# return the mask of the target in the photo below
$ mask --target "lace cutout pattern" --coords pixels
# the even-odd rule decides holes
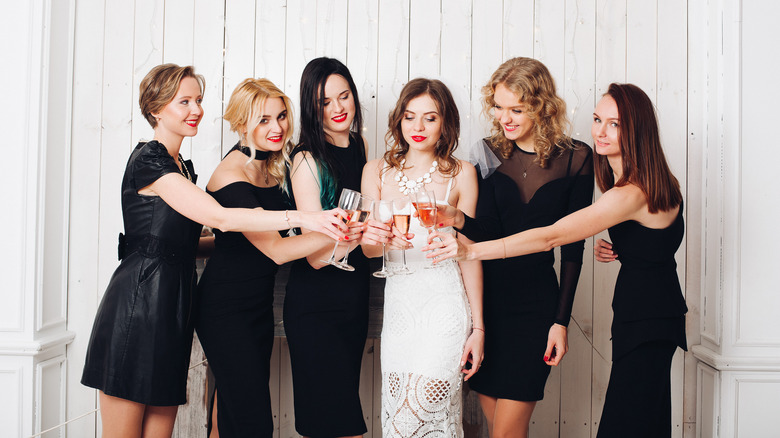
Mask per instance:
[[[412,250],[407,251],[407,263],[413,274],[388,277],[385,289],[384,320],[381,339],[382,395],[382,415],[383,437],[427,437],[462,437],[462,382],[460,360],[471,325],[470,310],[458,263],[447,263],[436,269],[423,269],[429,262],[419,250],[422,245],[416,245]],[[413,220],[409,231],[425,237],[427,232]],[[395,259],[391,257],[389,267],[397,266]]]

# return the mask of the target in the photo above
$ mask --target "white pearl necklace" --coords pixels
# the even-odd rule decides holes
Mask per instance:
[[[438,166],[438,162],[434,160],[429,170],[422,176],[415,180],[411,180],[403,173],[403,169],[405,162],[405,158],[401,163],[401,170],[398,171],[395,177],[395,181],[398,183],[399,191],[405,195],[409,195],[411,193],[415,193],[426,184],[432,182],[432,176],[437,170]]]

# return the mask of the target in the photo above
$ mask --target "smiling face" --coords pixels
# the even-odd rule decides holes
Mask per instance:
[[[266,99],[261,109],[254,110],[247,127],[247,140],[250,146],[263,151],[277,151],[282,149],[283,145],[283,139],[285,138],[289,125],[287,117],[288,112],[283,99],[279,97]]]
[[[333,74],[328,77],[324,87],[323,112],[323,126],[325,133],[332,138],[349,132],[353,120],[355,115],[355,106],[353,97],[348,83],[346,79],[340,75]]]
[[[534,122],[528,116],[525,111],[525,106],[521,103],[518,95],[513,92],[502,83],[499,83],[495,89],[493,98],[494,102],[493,114],[495,118],[502,126],[504,135],[508,140],[518,143],[523,143],[531,141],[534,135]]]
[[[157,114],[153,114],[158,123],[155,129],[156,136],[163,138],[177,138],[180,140],[184,137],[193,136],[197,134],[198,130],[198,125],[203,115],[203,111],[201,107],[202,98],[200,84],[194,77],[186,77],[181,80],[179,88],[173,100],[169,103]]]
[[[441,133],[442,123],[438,108],[434,100],[428,94],[423,94],[409,101],[401,121],[401,129],[404,139],[409,145],[410,149],[425,150],[433,150],[439,140]]]
[[[598,103],[594,112],[591,133],[594,140],[595,153],[609,157],[621,155],[620,142],[620,126],[618,109],[615,101],[610,95],[605,95]]]

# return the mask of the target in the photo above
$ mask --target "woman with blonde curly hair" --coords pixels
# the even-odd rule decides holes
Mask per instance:
[[[200,306],[196,329],[216,380],[217,389],[215,423],[221,437],[272,436],[273,424],[269,386],[270,362],[274,336],[273,295],[277,265],[300,258],[332,245],[333,240],[318,232],[283,238],[280,232],[223,232],[215,230],[215,247],[199,283]],[[279,211],[289,209],[288,202],[282,189],[286,181],[286,171],[292,147],[293,119],[291,100],[269,80],[249,78],[240,83],[232,94],[223,117],[240,139],[216,168],[206,188],[209,194],[225,207],[236,207]]]
[[[555,83],[548,70],[541,62],[528,58],[513,58],[502,64],[482,89],[484,110],[492,124],[492,135],[473,147],[470,160],[478,167],[481,178],[476,216],[471,218],[459,211],[443,221],[454,225],[462,234],[477,242],[505,237],[527,229],[549,225],[562,217],[591,203],[593,190],[593,160],[591,147],[567,136],[566,103],[556,94]],[[483,262],[484,278],[485,359],[482,369],[469,382],[471,389],[477,392],[492,436],[526,436],[531,415],[537,401],[543,398],[545,385],[551,366],[557,366],[567,351],[567,328],[582,262],[584,240],[562,247],[559,279],[553,267],[555,260],[553,251],[543,251],[523,256]]]

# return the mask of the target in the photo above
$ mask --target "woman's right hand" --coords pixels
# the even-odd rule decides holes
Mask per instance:
[[[424,252],[429,251],[426,258],[433,258],[432,262],[435,264],[451,258],[457,261],[469,260],[470,245],[465,244],[458,239],[451,233],[443,233],[438,231],[434,231],[428,235],[428,245],[420,249]]]
[[[299,211],[300,215],[300,227],[327,235],[333,239],[343,241],[350,229],[341,218],[348,218],[348,213],[342,209],[336,208],[330,210],[313,212]]]
[[[617,255],[612,249],[612,244],[609,242],[602,239],[598,239],[594,244],[594,255],[596,260],[603,263],[607,263],[613,261],[617,259]]]
[[[451,226],[460,230],[463,227],[464,223],[463,213],[456,207],[444,204],[437,204],[437,221],[436,225],[438,228],[442,228]]]

